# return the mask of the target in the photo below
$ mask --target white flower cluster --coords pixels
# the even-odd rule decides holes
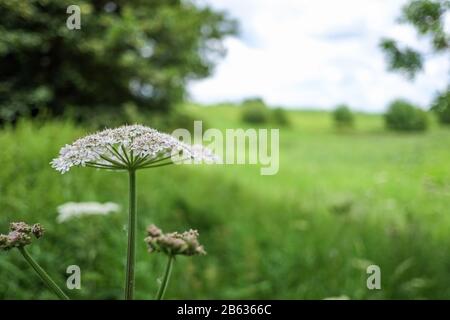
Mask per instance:
[[[174,163],[188,160],[192,160],[197,163],[202,162],[211,163],[216,161],[216,157],[208,149],[190,146],[167,134],[161,133],[154,129],[140,125],[128,125],[113,129],[106,129],[77,140],[70,145],[64,146],[60,151],[59,157],[55,159],[51,162],[52,167],[58,171],[64,173],[74,166],[84,166],[88,165],[106,169],[113,167],[125,169],[134,164],[142,165],[138,169],[150,164],[154,161],[161,159],[170,158]]]
[[[57,207],[58,215],[57,220],[60,224],[70,219],[86,215],[108,215],[108,214],[120,211],[120,207],[118,204],[111,202],[104,203],[104,204],[96,202],[78,202],[80,203],[72,202],[68,202]]]

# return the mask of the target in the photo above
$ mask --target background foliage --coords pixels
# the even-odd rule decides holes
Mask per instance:
[[[427,58],[434,55],[445,55],[450,61],[450,35],[445,26],[445,17],[450,14],[450,0],[410,0],[403,8],[401,16],[399,18],[400,23],[411,25],[416,31],[419,37],[428,41],[430,49],[429,52],[422,52],[412,47],[398,42],[394,39],[386,38],[381,41],[380,45],[386,55],[388,66],[390,70],[400,72],[413,79],[418,72],[422,71]],[[441,93],[439,93],[433,106],[433,110],[437,112],[442,124],[450,124],[450,105],[447,98],[450,94],[450,82],[448,85]],[[450,81],[450,73],[448,78]]]
[[[337,106],[333,113],[333,118],[335,123],[338,128],[349,128],[353,126],[354,124],[354,116],[352,112],[348,106],[344,105]]]
[[[450,0],[411,0],[403,8],[402,13],[399,19],[399,23],[409,24],[415,29],[420,37],[427,39],[434,54],[442,54],[450,56],[450,36],[445,28],[445,15],[450,9]],[[420,52],[416,49],[406,45],[397,43],[394,39],[387,38],[382,40],[380,45],[385,52],[390,69],[403,72],[412,78],[423,68],[424,60],[430,53]]]
[[[404,100],[397,100],[392,102],[389,106],[387,111],[385,115],[385,119],[386,125],[389,129],[400,131],[422,131],[428,129],[428,120],[426,112],[419,108]]]
[[[19,116],[40,114],[59,115],[70,113],[79,120],[91,119],[101,113],[121,115],[123,108],[131,106],[141,110],[161,110],[166,111],[183,98],[187,81],[208,76],[217,60],[224,52],[221,41],[225,36],[236,32],[236,24],[222,12],[216,12],[207,7],[194,5],[193,1],[169,0],[117,0],[113,2],[105,0],[81,0],[77,2],[81,9],[81,30],[70,30],[66,27],[67,7],[74,2],[67,0],[0,0],[1,19],[0,24],[0,121],[14,122]]]
[[[448,90],[438,95],[437,96],[432,106],[432,110],[437,114],[439,119],[442,124],[450,124],[450,89],[446,89]]]

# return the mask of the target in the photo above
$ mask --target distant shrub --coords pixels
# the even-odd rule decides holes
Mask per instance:
[[[258,99],[254,99],[250,100],[247,100],[243,103],[242,118],[243,121],[248,123],[255,124],[261,124],[269,122],[270,118],[270,114],[268,109],[262,100]]]
[[[442,124],[446,124],[449,125],[450,123],[450,88],[444,92],[436,97],[431,109],[437,114],[439,120]]]
[[[275,125],[281,126],[285,126],[289,124],[289,119],[287,114],[285,110],[281,107],[273,109],[269,109],[262,98],[258,97],[248,98],[242,101],[242,121],[252,124],[262,124],[271,123]]]
[[[194,122],[201,119],[203,131],[209,128],[208,123],[200,115],[195,112],[192,112],[185,109],[181,105],[177,106],[174,106],[172,111],[168,113],[155,112],[147,113],[145,121],[141,122],[149,126],[151,126],[161,131],[167,132],[171,132],[177,129],[181,128],[186,129],[193,134],[194,126]]]
[[[427,116],[425,112],[406,101],[401,100],[397,100],[391,103],[385,116],[385,121],[387,128],[394,130],[401,131],[422,131],[426,130],[428,125]]]
[[[247,98],[242,101],[242,105],[257,104],[266,105],[263,99],[264,98],[258,97],[249,97],[251,98]]]
[[[340,105],[334,110],[333,114],[333,118],[335,123],[337,127],[352,127],[354,123],[354,117],[352,112],[349,107],[348,107],[344,105]]]
[[[285,126],[289,125],[289,120],[288,116],[286,112],[283,108],[276,108],[272,110],[272,121],[276,124],[281,126]]]

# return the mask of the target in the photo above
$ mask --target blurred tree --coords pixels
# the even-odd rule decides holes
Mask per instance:
[[[290,124],[289,117],[287,113],[283,108],[279,107],[274,109],[273,109],[271,113],[272,113],[272,120],[276,125],[283,126],[287,126]]]
[[[187,80],[208,77],[216,61],[225,53],[221,41],[225,36],[236,32],[236,23],[223,12],[217,12],[206,6],[196,5],[195,0],[80,0],[76,3],[81,9],[81,30],[69,30],[65,23],[70,14],[65,12],[74,1],[64,0],[0,0],[0,121],[15,121],[19,116],[41,114],[44,110],[51,115],[59,115],[69,110],[77,117],[83,119],[102,111],[115,112],[132,103],[140,110],[169,110],[172,105],[183,98]]]
[[[268,108],[263,99],[259,97],[252,97],[243,100],[242,105],[242,121],[252,124],[261,124],[266,123],[270,121],[270,113]]]
[[[441,54],[450,55],[450,36],[445,29],[445,17],[448,13],[450,9],[450,0],[412,0],[403,7],[399,22],[410,24],[415,28],[421,37],[427,37],[430,41],[432,50],[434,54]],[[407,46],[400,46],[395,40],[386,38],[381,41],[380,45],[386,55],[389,67],[392,70],[402,72],[412,78],[423,68],[423,61],[427,54],[419,52],[415,49]]]
[[[412,0],[403,7],[400,22],[411,24],[417,31],[419,36],[428,38],[430,42],[432,51],[431,53],[422,53],[408,46],[400,47],[394,39],[383,39],[380,44],[387,57],[388,64],[390,70],[399,71],[405,74],[410,78],[414,78],[417,73],[423,69],[424,59],[431,54],[441,54],[446,55],[450,60],[450,35],[445,26],[445,17],[450,15],[450,0]],[[450,124],[450,105],[448,102],[450,83],[445,90],[439,94],[432,106],[432,110],[435,111],[441,123]]]
[[[261,97],[256,96],[254,97],[250,97],[243,99],[242,104],[242,105],[255,104],[260,104],[265,106],[266,104],[263,98]]]
[[[385,122],[387,127],[392,130],[401,131],[423,131],[427,129],[428,125],[428,121],[426,112],[406,101],[402,100],[397,100],[392,102],[389,106],[388,110],[385,115]]]
[[[450,124],[450,87],[445,91],[437,96],[434,101],[431,110],[433,110],[437,115],[440,122],[444,124]]]
[[[333,118],[335,123],[338,128],[349,128],[353,126],[354,122],[354,117],[352,112],[348,106],[344,105],[339,105],[333,112]]]

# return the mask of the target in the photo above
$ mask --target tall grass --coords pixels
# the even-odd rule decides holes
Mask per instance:
[[[259,176],[259,168],[252,166],[208,166],[201,168],[178,166],[142,171],[138,177],[138,240],[136,272],[136,298],[153,298],[158,284],[154,276],[164,272],[164,262],[147,255],[144,241],[146,224],[155,223],[166,230],[184,230],[188,226],[199,230],[208,255],[194,260],[180,258],[174,271],[172,284],[166,294],[166,298],[268,298],[307,299],[346,295],[351,298],[448,298],[450,294],[450,211],[450,130],[435,128],[424,134],[400,135],[382,132],[382,119],[377,116],[356,115],[356,129],[350,134],[336,134],[327,113],[293,112],[289,114],[292,126],[281,129],[281,171],[275,176]],[[67,122],[51,122],[40,125],[22,121],[16,129],[8,128],[0,131],[0,231],[6,231],[9,220],[24,220],[31,223],[40,222],[47,228],[46,236],[28,249],[61,286],[65,283],[67,265],[80,265],[82,275],[82,288],[68,293],[76,298],[121,299],[126,245],[126,175],[87,169],[77,169],[62,176],[49,167],[49,163],[61,146],[84,134],[84,130]],[[0,255],[0,298],[54,298],[32,272],[24,272],[28,268],[16,251]],[[62,224],[56,223],[56,206],[68,201],[113,201],[122,205],[122,212],[108,216],[85,217]],[[232,108],[219,107],[201,110],[210,127],[228,128],[245,126],[239,121],[239,111]],[[382,274],[382,291],[366,289],[366,267],[370,264],[380,265]]]

